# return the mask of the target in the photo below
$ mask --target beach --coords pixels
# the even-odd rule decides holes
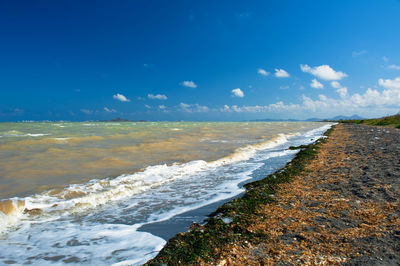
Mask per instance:
[[[201,265],[217,264],[222,265],[244,264],[259,265],[337,264],[354,265],[398,265],[400,261],[400,162],[399,158],[400,144],[400,129],[341,123],[328,133],[329,137],[312,145],[304,146],[294,159],[279,171],[262,180],[246,185],[246,192],[243,197],[224,204],[212,215],[207,224],[194,224],[189,232],[180,234],[173,238],[150,264],[165,263],[170,264],[179,263]]]

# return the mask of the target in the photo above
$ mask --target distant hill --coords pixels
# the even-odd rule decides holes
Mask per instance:
[[[334,120],[354,120],[365,119],[357,115],[352,115],[354,116],[337,116],[331,119]]]
[[[305,120],[308,121],[333,121],[350,120],[356,120],[365,119],[357,115],[348,116],[344,116],[340,115],[342,116],[336,116],[332,118],[312,118]]]
[[[363,119],[363,118],[357,115],[354,115],[350,116],[336,116],[332,118],[310,118],[305,120],[287,119],[267,119],[269,118],[263,119],[259,119],[253,120],[251,121],[262,122],[278,122],[282,121],[287,122],[294,122],[305,121],[309,122],[324,121],[331,121],[350,120],[356,120]]]

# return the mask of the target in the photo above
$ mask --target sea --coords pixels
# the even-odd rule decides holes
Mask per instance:
[[[282,167],[295,156],[297,150],[290,150],[289,147],[315,142],[333,124],[318,122],[26,122],[13,123],[0,123],[0,264],[69,265],[89,264],[94,265],[140,265],[157,255],[168,239],[148,230],[142,229],[154,224],[159,224],[157,230],[167,232],[172,229],[161,223],[180,215],[238,196],[244,191],[243,184],[260,179]]]

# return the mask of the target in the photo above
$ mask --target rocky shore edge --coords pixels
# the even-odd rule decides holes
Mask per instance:
[[[334,128],[328,130],[323,138],[312,144],[291,149],[301,149],[293,160],[278,171],[262,180],[247,184],[244,196],[224,204],[213,213],[205,225],[193,224],[188,232],[179,234],[172,238],[153,260],[149,261],[146,265],[174,265],[178,264],[211,265],[250,264],[254,265],[275,264],[293,265],[297,264],[400,265],[400,158],[400,129],[386,128],[352,124],[339,124]]]

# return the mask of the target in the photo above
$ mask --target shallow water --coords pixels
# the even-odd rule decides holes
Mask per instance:
[[[7,263],[61,264],[71,262],[75,263],[108,264],[123,262],[128,263],[140,263],[154,256],[153,250],[159,250],[166,241],[147,232],[137,232],[138,228],[144,224],[167,219],[177,214],[237,195],[243,190],[237,184],[252,178],[252,174],[266,164],[271,157],[278,158],[297,152],[286,149],[289,145],[302,144],[316,140],[330,125],[322,123],[263,122],[259,123],[197,123],[193,122],[127,123],[0,123],[0,199],[0,227],[2,232],[0,242],[0,262]]]

